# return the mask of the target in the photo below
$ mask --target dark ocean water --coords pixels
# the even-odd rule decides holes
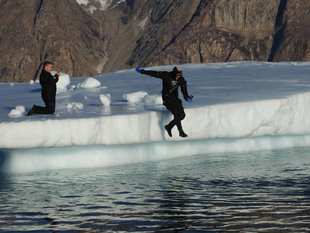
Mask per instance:
[[[299,232],[310,232],[310,148],[297,148],[295,149],[244,153],[201,155],[161,161],[106,168],[65,170],[48,171],[36,173],[16,174],[0,174],[0,232],[118,232],[124,231],[139,232]]]

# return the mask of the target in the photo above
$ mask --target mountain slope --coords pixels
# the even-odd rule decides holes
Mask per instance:
[[[59,69],[64,70],[72,75],[84,76],[83,75],[97,74],[97,68],[101,61],[105,59],[105,44],[104,37],[100,32],[100,27],[98,22],[94,20],[73,0],[59,1],[55,5],[54,1],[32,0],[23,1],[15,0],[12,0],[2,3],[1,7],[0,18],[1,23],[0,34],[1,38],[0,51],[2,55],[0,62],[0,67],[1,81],[26,81],[34,78],[41,68],[41,64],[46,58],[55,62],[55,66]],[[88,67],[87,70],[81,68]]]
[[[289,61],[294,60],[305,61],[310,59],[309,39],[310,35],[310,2],[306,0],[298,0],[294,1],[280,0],[269,1],[261,0],[197,0],[189,1],[175,0],[155,1],[139,0],[68,0],[64,1],[36,0],[21,1],[17,0],[1,0],[0,5],[0,51],[2,56],[0,60],[0,81],[28,81],[37,77],[41,69],[42,62],[47,59],[55,62],[55,69],[64,71],[72,76],[87,76],[137,66],[145,66],[190,63],[198,63],[247,60],[274,61]]]

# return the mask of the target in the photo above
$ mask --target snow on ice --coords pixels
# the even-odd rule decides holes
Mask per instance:
[[[67,109],[80,110],[84,109],[83,108],[83,103],[75,102],[71,102],[73,103],[68,103],[67,105]]]
[[[310,62],[275,63],[253,62],[235,62],[231,63],[190,64],[182,65],[184,76],[188,83],[188,93],[194,95],[193,104],[183,101],[186,117],[182,123],[185,131],[189,136],[186,140],[178,137],[177,129],[173,129],[172,139],[166,134],[164,127],[173,117],[162,105],[161,94],[161,80],[136,73],[133,69],[104,74],[93,77],[69,79],[58,86],[55,115],[36,115],[29,117],[25,114],[34,105],[44,105],[40,95],[40,85],[36,83],[0,83],[0,171],[9,172],[24,172],[51,169],[107,166],[209,153],[278,149],[301,146],[310,146]],[[173,66],[152,67],[153,70],[172,70]]]
[[[110,106],[111,100],[111,95],[109,94],[102,94],[99,96],[101,101],[104,107],[105,106],[107,107]]]
[[[70,76],[68,74],[62,73],[61,74],[59,78],[59,80],[56,85],[57,85],[57,87],[58,91],[62,90],[66,90],[68,85],[70,84]],[[57,71],[55,71],[50,73],[52,73],[53,76],[56,72]]]
[[[78,85],[78,89],[79,87],[84,88],[95,88],[100,86],[101,85],[100,81],[96,80],[98,79],[92,78],[87,78],[85,81],[79,84]]]
[[[138,92],[137,92],[126,94],[123,95],[123,99],[127,101],[132,104],[136,104],[143,101],[144,97],[148,95],[148,93],[144,91],[140,91]]]
[[[11,117],[20,117],[24,115],[25,113],[25,107],[20,105],[19,105],[17,106],[16,107],[16,108],[11,110],[8,116]]]

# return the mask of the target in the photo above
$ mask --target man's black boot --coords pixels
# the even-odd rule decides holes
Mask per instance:
[[[171,133],[172,128],[170,124],[169,124],[165,126],[165,128],[169,136],[172,137],[172,131]]]
[[[32,109],[28,112],[27,116],[29,116],[35,114],[35,111],[36,105],[33,105]]]
[[[188,136],[184,131],[180,131],[182,132],[179,132],[179,136],[184,138]]]

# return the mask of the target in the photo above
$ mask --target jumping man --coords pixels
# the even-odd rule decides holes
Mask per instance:
[[[179,67],[174,67],[172,72],[164,71],[157,71],[145,70],[139,67],[136,67],[136,71],[142,74],[148,75],[157,78],[162,79],[163,88],[162,91],[162,95],[163,105],[173,114],[174,118],[169,124],[165,126],[165,128],[169,136],[172,137],[172,128],[176,125],[178,129],[180,137],[187,137],[187,135],[182,128],[181,121],[185,118],[185,114],[184,109],[182,105],[182,101],[178,97],[178,88],[180,85],[183,96],[185,100],[191,103],[193,96],[189,96],[187,90],[187,85],[185,80],[182,74],[182,69]]]

